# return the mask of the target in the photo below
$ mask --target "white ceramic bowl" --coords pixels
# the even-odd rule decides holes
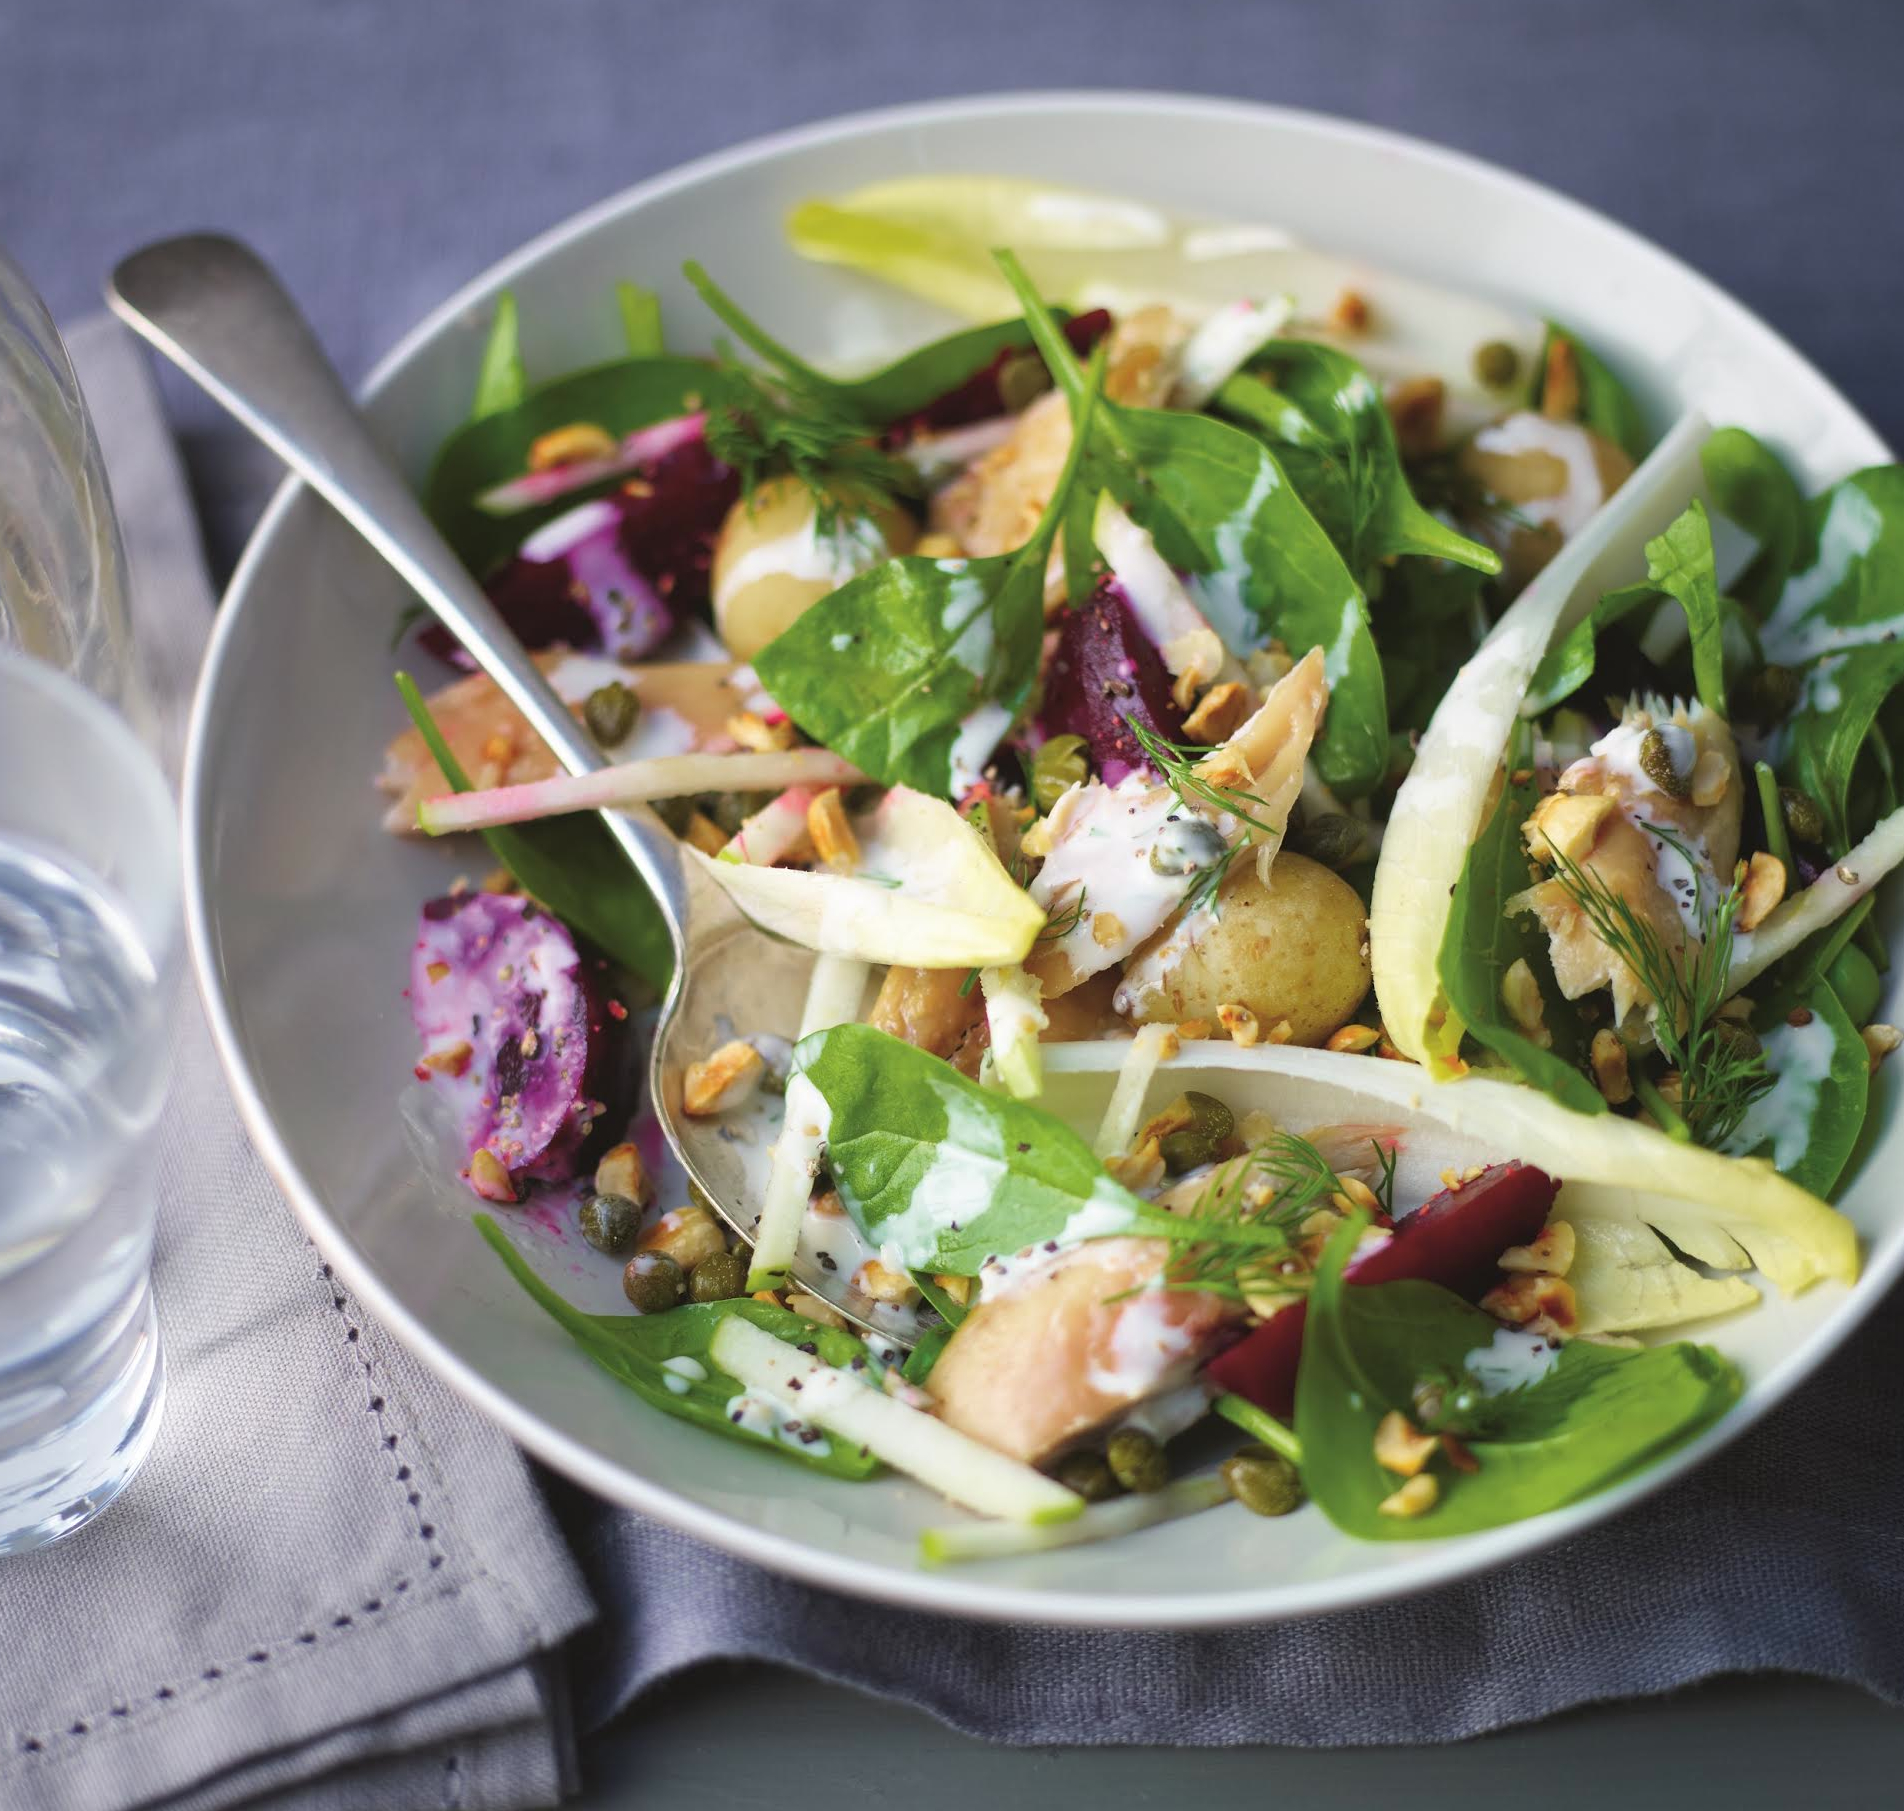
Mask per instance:
[[[221,614],[193,726],[186,791],[192,944],[221,1050],[251,1133],[313,1238],[373,1314],[534,1453],[596,1491],[768,1565],[847,1591],[969,1615],[1091,1625],[1207,1625],[1305,1614],[1395,1596],[1551,1544],[1632,1503],[1740,1432],[1826,1357],[1904,1263],[1904,1224],[1878,1178],[1904,1157],[1904,1133],[1892,1108],[1842,1203],[1868,1243],[1864,1280],[1765,1305],[1710,1332],[1746,1369],[1748,1392],[1727,1420],[1662,1466],[1576,1507],[1484,1536],[1417,1544],[1363,1545],[1337,1534],[1315,1510],[1267,1523],[1232,1506],[1121,1542],[935,1575],[913,1564],[917,1529],[952,1513],[904,1482],[856,1486],[823,1479],[652,1412],[598,1372],[516,1288],[465,1224],[468,1200],[434,1186],[406,1143],[396,1104],[414,1055],[402,989],[416,906],[472,857],[386,836],[370,783],[382,744],[401,723],[387,646],[401,587],[322,505],[294,484],[279,494],[247,552]],[[947,322],[856,277],[801,263],[784,248],[780,222],[791,203],[901,171],[1000,171],[1126,193],[1199,215],[1277,222],[1313,242],[1562,316],[1613,358],[1662,421],[1687,401],[1772,440],[1810,487],[1888,455],[1876,435],[1812,367],[1746,311],[1668,255],[1590,211],[1495,168],[1372,129],[1264,107],[1166,96],[1064,93],[972,100],[864,115],[757,142],[639,186],[540,239],[466,288],[418,327],[371,377],[365,403],[395,452],[417,476],[466,407],[489,299],[505,285],[519,296],[528,368],[549,376],[617,353],[610,285],[627,276],[659,288],[674,336],[708,323],[676,273],[696,256],[780,335],[812,356],[850,361],[942,331]],[[560,1252],[549,1273],[572,1293],[607,1301],[613,1291]]]

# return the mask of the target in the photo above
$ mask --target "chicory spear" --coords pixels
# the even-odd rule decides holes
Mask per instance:
[[[1192,574],[1192,590],[1209,621],[1232,651],[1247,651],[1277,636],[1292,650],[1324,649],[1330,690],[1330,709],[1314,754],[1319,774],[1337,792],[1356,797],[1377,785],[1388,765],[1388,728],[1382,673],[1360,587],[1262,440],[1206,415],[1136,408],[1104,401],[1092,417],[1090,484],[1110,490],[1153,539],[1167,562]],[[1074,402],[1082,396],[1084,377],[1037,293],[1010,252],[999,252],[998,263],[1020,299],[1036,341],[1058,385]]]
[[[1025,710],[1039,673],[1045,573],[1061,512],[1079,469],[1105,365],[1101,347],[1072,404],[1079,427],[1058,484],[1028,542],[1013,554],[978,559],[907,557],[891,559],[841,586],[809,609],[757,656],[754,669],[766,690],[803,731],[880,781],[943,797],[956,796],[978,780],[999,743]]]

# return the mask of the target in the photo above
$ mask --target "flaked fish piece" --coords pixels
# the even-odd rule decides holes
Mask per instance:
[[[1650,928],[1668,957],[1683,968],[1700,946],[1708,916],[1729,881],[1738,855],[1743,791],[1736,745],[1727,722],[1701,705],[1650,698],[1630,702],[1619,725],[1561,773],[1556,792],[1543,799],[1523,829],[1535,859],[1553,867],[1557,852],[1593,876]],[[1621,955],[1607,946],[1560,879],[1538,882],[1509,902],[1509,910],[1534,912],[1547,934],[1556,980],[1569,1000],[1610,988],[1618,1021],[1658,1006],[1646,984]]]

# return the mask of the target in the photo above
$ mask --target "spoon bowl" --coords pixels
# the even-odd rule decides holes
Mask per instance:
[[[113,271],[106,297],[117,315],[216,399],[330,504],[399,575],[523,715],[569,774],[584,775],[610,765],[440,533],[375,439],[295,303],[261,257],[226,235],[196,234],[161,241],[129,255]],[[650,1039],[647,1081],[654,1109],[675,1159],[732,1230],[751,1242],[771,1134],[767,1125],[692,1119],[682,1108],[687,1065],[742,1030],[790,1038],[797,1029],[813,956],[754,927],[682,857],[675,839],[652,809],[603,809],[601,819],[644,883],[669,932],[674,969]],[[802,1252],[793,1265],[794,1280],[864,1327],[901,1340],[912,1332],[911,1319],[867,1298],[843,1275]]]

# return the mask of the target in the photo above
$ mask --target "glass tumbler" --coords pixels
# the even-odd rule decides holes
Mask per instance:
[[[179,851],[174,803],[160,770],[131,725],[149,726],[126,624],[122,554],[95,439],[63,346],[23,278],[0,256],[0,1554],[28,1550],[77,1529],[113,1499],[136,1471],[157,1433],[164,1378],[149,1280],[155,1209],[152,1138],[167,1080],[167,1030],[177,982]]]

